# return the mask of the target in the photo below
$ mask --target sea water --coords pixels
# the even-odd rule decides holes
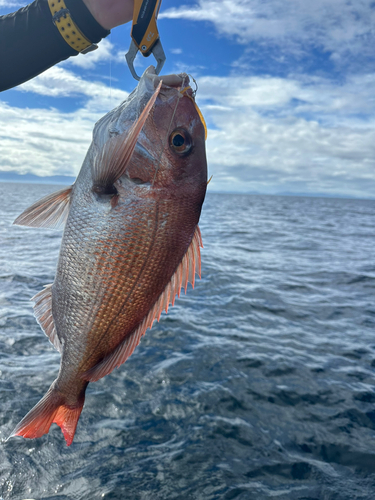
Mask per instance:
[[[252,500],[350,500],[375,498],[375,201],[364,200],[217,194],[208,193],[200,223],[204,245],[202,253],[202,278],[150,329],[127,363],[102,380],[89,385],[73,445],[67,447],[60,429],[53,423],[49,434],[33,441],[19,437],[4,441],[23,416],[40,400],[58,373],[60,357],[41,330],[33,316],[31,297],[54,279],[61,237],[60,231],[10,226],[15,217],[34,201],[59,187],[46,185],[0,184],[0,495],[6,500],[38,499],[80,500],[113,499]]]

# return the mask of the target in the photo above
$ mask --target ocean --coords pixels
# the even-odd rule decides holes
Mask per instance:
[[[73,444],[67,447],[60,429],[53,423],[49,434],[34,440],[15,438],[5,441],[17,423],[42,397],[58,373],[60,357],[41,330],[33,316],[31,297],[53,280],[62,232],[11,226],[12,220],[34,201],[62,186],[0,183],[0,496],[5,500],[44,499],[57,500],[171,500],[267,500],[369,500],[375,498],[375,201],[364,200],[222,194],[208,193],[200,223],[204,246],[202,253],[202,277],[149,331],[128,361],[104,379],[90,385]]]

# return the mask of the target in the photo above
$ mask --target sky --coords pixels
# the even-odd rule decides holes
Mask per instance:
[[[197,100],[208,126],[207,152],[211,191],[248,193],[324,195],[375,198],[375,0],[190,0],[179,2],[163,0],[159,15],[158,28],[167,58],[163,73],[188,72],[195,78],[198,85]],[[125,63],[125,55],[130,43],[130,24],[113,29],[95,52],[70,58],[23,85],[0,94],[0,170],[35,174],[41,176],[61,175],[76,176],[90,143],[94,124],[99,118],[122,102],[136,85]],[[0,0],[0,16],[9,13],[26,4],[15,0]],[[138,55],[135,68],[139,74],[155,60]]]

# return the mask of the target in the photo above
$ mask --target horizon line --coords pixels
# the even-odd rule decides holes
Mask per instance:
[[[68,185],[72,183],[76,180],[76,177],[64,175],[39,176],[31,173],[21,174],[10,171],[0,171],[0,183],[16,183],[29,184],[52,185]],[[213,190],[210,188],[208,192],[215,194],[238,195],[268,196],[297,197],[349,199],[374,201],[375,197],[355,196],[355,195],[332,193],[310,192],[299,192],[283,191],[272,193],[253,191],[229,191]],[[32,179],[23,179],[28,176]],[[15,178],[6,178],[6,176],[13,177]]]

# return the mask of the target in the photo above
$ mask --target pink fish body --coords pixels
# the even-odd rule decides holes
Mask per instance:
[[[198,224],[207,184],[207,169],[205,151],[205,130],[186,75],[158,77],[151,66],[144,74],[135,90],[124,103],[102,118],[95,126],[93,140],[73,187],[48,196],[28,209],[16,220],[15,224],[39,227],[54,227],[66,220],[55,281],[35,296],[34,312],[39,323],[53,344],[61,352],[61,364],[58,376],[46,394],[16,427],[12,434],[30,438],[39,437],[48,432],[53,421],[60,426],[68,445],[72,442],[83,405],[87,384],[101,378],[126,361],[146,331],[175,298],[190,280],[194,287],[194,274],[200,272],[200,248],[202,244]]]

